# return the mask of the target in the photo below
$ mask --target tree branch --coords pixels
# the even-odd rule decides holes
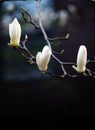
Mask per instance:
[[[32,24],[36,29],[39,29],[39,27],[34,21],[29,13],[23,8],[21,8],[21,10],[22,16],[25,22],[28,23]]]
[[[38,13],[39,25],[42,32],[45,40],[49,47],[51,51],[52,52],[52,49],[51,44],[45,31],[42,24],[42,20],[41,13],[40,0],[38,0]],[[63,65],[63,62],[61,61],[52,53],[52,57],[60,64],[63,72],[64,72],[64,76],[68,74],[66,72]]]
[[[48,38],[48,39],[50,42],[58,40],[67,40],[69,38],[69,34],[68,34],[64,37],[60,37],[52,38]]]
[[[31,52],[27,49],[26,44],[28,37],[27,39],[27,35],[26,34],[25,39],[22,43],[22,46],[19,46],[19,49],[24,51],[30,56],[28,56],[24,53],[23,52],[21,53],[23,57],[24,56],[27,60],[28,58],[28,60],[31,64],[36,63],[36,57],[35,56],[31,54]]]
[[[95,78],[95,72],[92,71],[88,68],[86,68],[86,71],[82,73],[78,73],[76,70],[77,75],[69,74],[64,67],[65,66],[66,68],[66,65],[73,65],[77,66],[77,64],[72,62],[64,62],[60,60],[57,56],[60,55],[62,55],[64,52],[64,50],[60,51],[62,52],[57,52],[52,50],[51,42],[55,41],[64,40],[68,39],[69,38],[69,34],[68,34],[64,37],[49,38],[47,35],[42,23],[41,9],[41,5],[40,4],[41,0],[35,0],[37,1],[38,13],[38,17],[39,25],[36,24],[32,18],[32,16],[23,8],[21,8],[21,10],[22,16],[25,22],[28,23],[32,24],[36,29],[41,29],[41,31],[44,37],[44,39],[49,47],[51,51],[51,54],[54,60],[58,62],[61,68],[62,72],[62,74],[55,74],[48,71],[44,72],[44,73],[56,78],[64,78],[66,76],[73,77],[71,78],[78,76],[78,75],[89,76]],[[23,55],[31,64],[36,63],[36,57],[30,52],[26,46],[26,45],[28,38],[26,34],[24,41],[23,40],[18,48],[16,47],[12,47],[17,50],[21,50],[22,57]],[[91,64],[95,63],[95,57],[94,60],[87,60],[87,64],[86,65],[90,63],[93,63]],[[56,56],[55,54],[59,54]]]

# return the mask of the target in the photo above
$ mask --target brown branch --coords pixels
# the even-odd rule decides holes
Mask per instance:
[[[90,63],[95,63],[95,59],[93,60],[89,60],[88,59],[87,64]]]
[[[25,47],[20,46],[19,49],[24,51],[29,55],[28,57],[25,53],[21,52],[21,55],[25,57],[31,64],[36,63],[36,59],[34,55],[32,55],[30,51]]]
[[[58,75],[47,71],[47,72],[44,73],[47,74],[55,78],[59,78],[62,79],[63,78],[62,75]]]
[[[52,38],[48,38],[48,39],[50,42],[58,40],[67,40],[69,38],[69,34],[68,34],[64,37],[60,37]]]
[[[39,29],[39,27],[34,21],[29,13],[23,8],[21,8],[21,13],[23,18],[26,23],[30,23],[31,24],[37,29]]]
[[[70,62],[64,62],[61,64],[66,65],[76,65],[76,63]]]
[[[23,57],[24,56],[27,60],[28,58],[28,60],[31,64],[36,63],[36,57],[33,55],[31,53],[28,49],[27,50],[26,43],[28,39],[27,35],[25,35],[25,39],[22,43],[22,46],[19,46],[19,49],[24,51],[26,52],[24,53],[23,52],[21,53]],[[29,55],[28,57],[25,53],[27,53]]]
[[[52,56],[60,65],[61,69],[63,73],[62,75],[55,74],[47,71],[48,72],[44,72],[44,73],[52,76],[52,77],[59,78],[64,78],[66,76],[73,77],[71,78],[78,76],[78,75],[89,76],[93,78],[95,78],[95,72],[92,71],[88,68],[86,68],[86,71],[82,73],[78,73],[77,71],[77,75],[70,74],[67,72],[66,71],[64,67],[66,65],[76,65],[76,63],[70,62],[63,62],[53,54],[61,54],[59,55],[63,54],[64,50],[60,51],[62,52],[57,52],[52,50],[51,43],[49,42],[59,40],[64,40],[69,38],[69,34],[68,33],[65,37],[49,38],[48,37],[44,29],[42,22],[41,12],[40,1],[42,0],[36,0],[38,3],[38,12],[39,26],[34,22],[30,14],[23,8],[21,9],[22,15],[23,18],[26,23],[32,23],[30,24],[34,25],[35,28],[38,29],[40,28],[43,34],[44,38],[50,49],[52,54]],[[33,55],[32,54],[28,49],[26,46],[26,43],[28,39],[27,35],[26,34],[25,39],[19,47],[11,47],[14,48],[16,50],[20,50],[24,51],[20,53],[31,63],[31,64],[36,63],[36,57]],[[90,63],[95,63],[95,57],[94,60],[87,60],[87,64]]]
[[[75,75],[67,74],[65,76],[63,75],[58,75],[47,71],[47,72],[44,73],[47,74],[55,78],[57,78],[61,79],[65,77],[66,76],[74,78],[78,76],[79,75]]]

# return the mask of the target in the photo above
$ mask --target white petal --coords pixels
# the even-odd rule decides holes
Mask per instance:
[[[77,58],[77,71],[80,72],[84,72],[86,70],[87,56],[87,50],[85,46],[83,45],[82,44],[79,48]]]
[[[21,34],[21,27],[16,17],[10,25],[9,23],[9,30],[10,40],[12,45],[17,45],[15,44],[19,45]]]
[[[38,52],[36,56],[36,62],[40,70],[41,70],[41,52]]]
[[[37,53],[36,57],[36,61],[38,66],[41,71],[46,71],[48,67],[48,64],[50,60],[51,55],[51,51],[48,46],[45,46],[42,51],[42,53],[40,52]]]
[[[49,62],[51,56],[51,52],[48,46],[45,46],[42,51],[41,62],[42,66],[47,66]]]

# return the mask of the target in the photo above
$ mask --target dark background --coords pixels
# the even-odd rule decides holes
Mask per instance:
[[[0,5],[0,22],[1,20],[0,27],[0,114],[1,122],[4,121],[9,122],[9,124],[14,124],[21,121],[24,123],[31,122],[35,126],[41,126],[48,129],[52,128],[63,128],[64,126],[68,127],[70,125],[66,125],[65,122],[73,122],[70,126],[71,128],[75,126],[75,120],[79,124],[86,122],[86,127],[90,123],[94,123],[90,126],[94,126],[95,116],[95,79],[90,77],[80,76],[73,78],[66,77],[61,79],[54,78],[50,76],[41,74],[36,65],[31,65],[16,51],[8,47],[7,44],[9,42],[8,25],[3,24],[4,16],[8,18],[5,21],[11,17],[11,22],[14,17],[18,17],[19,20],[22,24],[22,29],[24,30],[22,34],[22,41],[26,32],[29,37],[29,41],[28,45],[27,45],[34,54],[38,51],[42,49],[45,44],[42,33],[38,30],[36,31],[32,28],[29,30],[25,29],[30,27],[30,25],[25,24],[21,17],[20,8],[20,4],[14,4],[14,8],[10,11],[7,7],[8,5],[3,2]],[[46,27],[45,28],[49,37],[64,36],[68,33],[70,33],[70,39],[62,41],[62,44],[58,46],[53,46],[54,50],[59,51],[63,49],[66,51],[62,57],[64,61],[69,61],[76,62],[76,57],[79,46],[82,44],[86,45],[88,52],[88,59],[93,59],[95,55],[95,2],[88,0],[50,0],[46,5],[44,9],[49,8],[49,6],[53,9],[56,14],[61,10],[65,10],[68,14],[68,19],[65,25],[60,26],[58,23],[60,19],[54,20],[56,21],[51,22],[50,26]],[[61,68],[51,59],[49,66],[49,70],[52,72],[59,73]],[[91,64],[89,67],[95,72],[95,64]],[[68,71],[73,72],[71,68],[68,68]],[[48,16],[47,21],[50,20]],[[70,11],[70,7],[74,7],[71,9]],[[75,11],[72,10],[75,9]]]

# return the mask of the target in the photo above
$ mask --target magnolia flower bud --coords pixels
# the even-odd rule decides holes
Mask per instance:
[[[10,41],[9,45],[11,46],[18,47],[20,42],[21,32],[21,27],[16,17],[10,25],[9,23],[9,29]]]
[[[73,67],[77,72],[81,73],[85,72],[86,68],[87,58],[87,50],[85,46],[83,45],[82,44],[79,48],[77,58],[77,67],[73,66]]]
[[[51,53],[51,52],[50,48],[46,45],[46,47],[45,45],[42,51],[43,52],[38,52],[36,56],[36,62],[40,71],[44,71],[43,72],[47,70],[49,61],[50,61]]]

